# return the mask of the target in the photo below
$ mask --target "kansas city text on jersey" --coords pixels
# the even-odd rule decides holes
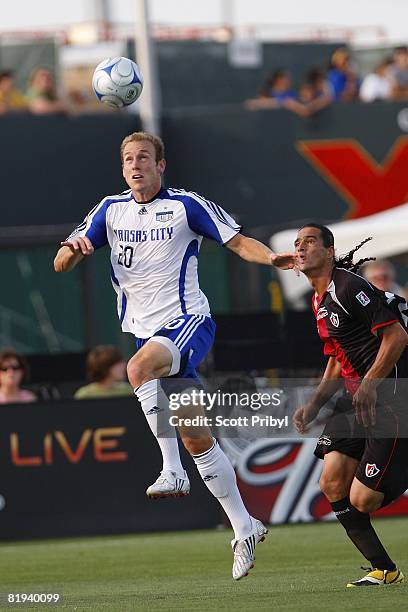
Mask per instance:
[[[161,228],[152,228],[147,230],[112,229],[115,235],[120,242],[133,243],[145,242],[149,240],[154,241],[169,240],[173,237],[174,231],[174,227],[163,227]]]

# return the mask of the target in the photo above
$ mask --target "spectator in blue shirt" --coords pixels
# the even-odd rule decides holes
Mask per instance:
[[[267,79],[259,94],[259,98],[267,98],[275,100],[278,102],[282,102],[288,99],[296,99],[296,93],[292,86],[292,81],[290,73],[282,69],[278,69]]]
[[[282,69],[278,69],[266,80],[257,97],[246,102],[246,107],[251,110],[282,108],[290,110],[303,117],[307,116],[307,112],[305,106],[298,101],[296,92],[293,88],[292,81],[290,73]]]
[[[359,82],[358,78],[350,63],[350,57],[346,48],[339,48],[333,53],[329,69],[327,75],[327,79],[332,88],[334,99],[336,101],[348,102],[354,100],[358,96]]]

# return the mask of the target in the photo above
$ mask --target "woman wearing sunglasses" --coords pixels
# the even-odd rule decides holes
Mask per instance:
[[[0,353],[0,404],[13,403],[24,403],[37,401],[36,395],[30,391],[21,388],[22,383],[27,381],[28,377],[28,364],[24,358],[11,348],[5,348]]]

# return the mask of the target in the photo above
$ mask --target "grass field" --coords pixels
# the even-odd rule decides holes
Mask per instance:
[[[115,612],[126,610],[185,610],[196,611],[219,610],[246,610],[358,612],[389,612],[393,610],[407,610],[408,590],[406,585],[365,589],[345,589],[345,583],[362,575],[363,560],[348,541],[340,525],[331,524],[280,526],[271,528],[266,542],[258,546],[256,565],[247,578],[235,583],[231,577],[230,531],[207,531],[102,537],[10,543],[0,544],[0,592],[58,592],[63,594],[64,602],[55,610],[109,610]],[[376,521],[376,528],[388,547],[392,556],[403,569],[408,570],[407,519],[383,519]],[[13,607],[26,610],[46,608],[27,604]],[[1,606],[1,610],[10,610],[9,606]]]

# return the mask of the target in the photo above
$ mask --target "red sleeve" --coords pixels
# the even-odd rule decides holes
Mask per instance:
[[[331,356],[335,356],[336,354],[335,348],[331,339],[329,338],[324,341],[324,355]]]
[[[394,319],[389,321],[377,324],[371,328],[371,331],[375,336],[378,329],[400,322],[396,319]]]

